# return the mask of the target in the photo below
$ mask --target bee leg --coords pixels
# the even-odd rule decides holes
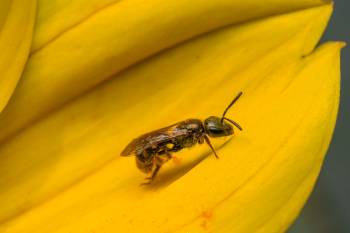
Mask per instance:
[[[166,155],[168,160],[172,159],[172,154],[166,150],[165,149],[165,153]]]
[[[213,152],[216,158],[218,159],[219,157],[216,152],[210,141],[209,137],[206,135],[204,135],[204,138],[206,142]]]
[[[171,154],[170,153],[166,151],[166,153],[167,157],[159,156],[155,156],[155,161],[156,167],[153,172],[151,178],[150,176],[151,180],[155,180],[154,179],[159,171],[162,165],[168,161],[171,157]]]
[[[151,178],[150,176],[151,181],[153,181],[158,173],[161,167],[161,165],[156,165],[156,167],[153,172]]]
[[[157,164],[151,176],[149,177],[144,178],[149,181],[142,183],[140,184],[142,185],[147,185],[151,184],[154,180],[161,167],[162,166]]]
[[[176,156],[175,156],[166,150],[165,153],[167,157],[167,161],[171,159],[173,160],[174,164],[180,164],[181,162],[181,160]]]
[[[171,157],[170,153],[167,152],[167,157],[155,156],[154,159],[154,164],[156,164],[156,166],[152,173],[153,174],[149,177],[144,178],[149,181],[141,184],[151,184],[157,175],[162,165],[170,159]],[[168,157],[169,155],[170,157],[170,158]]]

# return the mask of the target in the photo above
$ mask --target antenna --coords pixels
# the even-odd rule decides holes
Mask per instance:
[[[237,95],[227,107],[224,111],[221,119],[221,123],[224,121],[222,120],[226,120],[230,122],[234,125],[240,130],[242,131],[242,127],[236,122],[230,119],[225,117],[225,116],[227,112],[232,106],[241,96],[243,93],[241,90]]]
[[[241,131],[243,130],[241,126],[236,122],[228,118],[224,117],[221,119],[224,119],[230,122],[234,125]]]
[[[241,90],[233,100],[227,107],[224,111],[221,119],[221,123],[223,121],[227,112],[232,106],[241,96],[243,93]]]

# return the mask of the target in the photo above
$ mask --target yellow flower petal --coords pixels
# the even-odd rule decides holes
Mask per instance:
[[[34,39],[34,48],[22,81],[15,92],[13,102],[0,117],[0,141],[51,111],[131,65],[153,54],[196,36],[214,29],[251,19],[321,4],[326,0],[296,0],[292,2],[281,0],[258,1],[254,0],[246,1],[243,5],[241,0],[191,0],[182,0],[172,1],[156,0],[146,3],[140,0],[110,1],[104,0],[97,4],[97,0],[89,0],[86,5],[80,1],[59,1],[41,0],[39,7],[39,20]]]
[[[339,95],[339,51],[342,43],[329,43],[314,51],[314,47],[323,31],[331,11],[331,4],[292,13],[276,16],[222,29],[192,40],[158,55],[117,75],[27,128],[0,145],[0,204],[0,229],[9,232],[208,232],[283,232],[295,217],[308,195],[317,175],[334,127]],[[191,117],[205,118],[209,115],[219,115],[239,90],[243,90],[244,94],[228,115],[244,127],[244,131],[229,140],[213,140],[221,158],[216,160],[205,145],[177,153],[182,162],[179,166],[169,162],[161,171],[156,183],[148,188],[139,186],[144,175],[135,169],[134,158],[122,158],[117,155],[132,138],[142,133]]]
[[[155,0],[146,4],[139,0],[86,0],[62,1],[40,0],[39,4],[38,21],[36,25],[36,33],[33,42],[32,51],[36,51],[41,49],[49,43],[55,40],[63,34],[83,23],[88,23],[92,18],[97,17],[105,11],[115,8],[116,12],[111,21],[111,26],[122,29],[120,23],[127,25],[131,30],[135,27],[140,30],[140,24],[147,24],[149,28],[142,28],[147,30],[151,29],[153,33],[149,35],[151,38],[163,31],[163,36],[169,33],[168,44],[174,43],[175,38],[172,38],[171,34],[176,35],[183,39],[192,34],[197,34],[202,31],[207,31],[212,28],[263,16],[285,12],[318,5],[325,3],[328,0],[296,0],[292,2],[288,2],[281,0],[270,0],[263,2],[252,0],[243,2],[238,0],[220,0],[216,1],[200,0],[194,0],[190,1],[179,0],[175,2]],[[168,19],[168,23],[173,22],[165,26],[164,19],[165,14]],[[187,28],[179,27],[185,19]],[[202,24],[203,17],[210,24]],[[137,40],[129,43],[141,43]],[[153,49],[160,50],[159,45]],[[106,28],[101,28],[98,30],[106,30]],[[161,16],[163,20],[158,20]],[[187,30],[190,26],[192,30]],[[117,37],[114,39],[122,39]]]
[[[196,180],[199,186],[203,190],[209,189],[211,185],[215,185],[215,195],[221,197],[210,209],[214,214],[221,217],[211,219],[213,231],[218,232],[221,228],[223,232],[284,232],[296,216],[309,194],[317,177],[334,128],[338,108],[339,92],[339,51],[343,43],[329,43],[316,50],[312,55],[289,65],[272,74],[265,82],[266,88],[259,88],[254,90],[254,94],[258,101],[250,100],[256,104],[245,103],[248,99],[242,101],[237,117],[243,112],[242,121],[248,130],[223,148],[221,154],[228,154],[225,163],[215,165],[211,162],[205,161],[181,181],[174,189],[179,190],[185,186],[189,187],[189,182]],[[182,232],[197,232],[203,218],[199,218],[184,227]],[[284,80],[279,80],[284,73],[293,74]],[[218,176],[216,171],[219,171],[224,181],[218,181]],[[228,183],[234,188],[227,192]],[[207,176],[203,177],[204,170]],[[250,115],[255,115],[253,119]]]
[[[17,0],[2,0],[0,10],[0,75],[1,73],[0,82],[0,113],[6,105],[11,96],[22,73],[25,63],[27,59],[32,38],[32,32],[34,21],[36,5],[36,1],[34,0],[23,1]]]

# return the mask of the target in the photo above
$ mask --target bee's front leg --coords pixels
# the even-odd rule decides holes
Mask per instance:
[[[204,135],[204,139],[207,144],[211,149],[217,159],[219,158],[219,157],[216,152],[210,141],[209,137],[206,135]]]

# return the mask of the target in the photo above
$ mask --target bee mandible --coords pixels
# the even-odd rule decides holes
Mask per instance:
[[[135,155],[137,167],[143,172],[151,175],[145,179],[149,179],[149,182],[143,184],[149,184],[154,180],[163,164],[172,158],[172,153],[191,147],[197,144],[203,144],[204,142],[209,146],[216,158],[219,158],[209,138],[222,137],[228,136],[234,134],[233,125],[240,130],[242,130],[241,126],[236,122],[224,116],[232,106],[241,96],[243,92],[239,92],[238,94],[226,108],[221,117],[215,116],[210,116],[203,121],[198,119],[188,119],[171,125],[142,135],[130,142],[121,153],[121,156],[128,156]]]

